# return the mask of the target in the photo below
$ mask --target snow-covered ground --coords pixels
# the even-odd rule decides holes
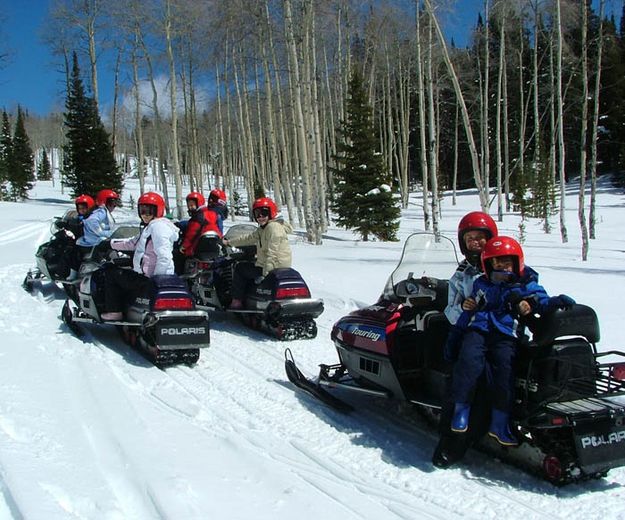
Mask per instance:
[[[451,470],[437,470],[429,463],[436,439],[409,410],[356,398],[357,412],[343,416],[293,389],[283,370],[283,350],[288,345],[305,373],[317,373],[317,364],[337,361],[329,335],[332,324],[342,315],[377,298],[400,255],[402,243],[359,242],[347,231],[330,228],[322,246],[307,245],[297,234],[291,238],[295,267],[304,275],[315,297],[324,298],[326,311],[318,320],[319,334],[315,340],[281,343],[242,327],[233,319],[217,316],[212,319],[211,348],[203,350],[197,366],[157,369],[123,344],[112,327],[89,327],[85,341],[73,337],[59,319],[62,295],[48,301],[28,295],[20,286],[38,245],[48,239],[50,220],[71,207],[68,197],[48,183],[38,183],[26,204],[0,202],[0,518],[38,519],[302,519],[533,518],[625,518],[625,469],[612,470],[605,479],[559,489],[479,453],[470,453],[463,464]],[[567,197],[569,242],[562,245],[555,219],[553,235],[544,235],[537,220],[527,224],[526,262],[540,273],[542,283],[551,294],[566,293],[598,310],[602,328],[601,350],[625,347],[621,332],[625,270],[625,197],[602,182],[598,205],[597,239],[591,242],[590,260],[582,263],[575,193]],[[454,239],[457,221],[466,211],[479,209],[475,193],[461,193],[456,207],[445,197],[442,231]],[[417,197],[403,214],[400,238],[423,228]],[[499,232],[517,236],[518,216],[506,215]],[[118,216],[133,220],[133,212],[121,210]],[[131,180],[124,195],[136,190]]]

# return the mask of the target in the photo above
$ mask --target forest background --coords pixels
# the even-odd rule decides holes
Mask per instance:
[[[250,199],[259,192],[270,192],[292,222],[306,230],[309,241],[320,244],[331,214],[338,151],[337,130],[345,119],[349,79],[355,69],[362,74],[371,106],[378,148],[402,207],[408,206],[408,193],[420,191],[424,228],[438,230],[441,190],[476,187],[482,208],[502,218],[506,211],[541,218],[547,233],[556,214],[563,243],[568,240],[563,193],[566,180],[579,176],[578,223],[582,230],[582,256],[585,260],[594,231],[594,207],[597,174],[622,172],[625,161],[625,34],[622,2],[579,0],[485,0],[475,20],[466,47],[460,48],[443,33],[444,22],[458,7],[457,2],[440,0],[367,2],[344,0],[106,0],[52,0],[41,35],[57,60],[57,69],[69,92],[73,52],[77,53],[87,90],[106,125],[117,164],[124,176],[136,176],[143,188],[148,171],[157,175],[160,190],[175,189],[176,210],[181,215],[185,191],[225,187],[233,204],[240,194]],[[23,121],[33,149],[36,171],[45,157],[54,165],[62,165],[67,136],[62,111],[36,115],[23,106]],[[113,81],[113,103],[101,106],[99,93],[103,76]],[[4,107],[11,124],[19,117],[18,107]]]

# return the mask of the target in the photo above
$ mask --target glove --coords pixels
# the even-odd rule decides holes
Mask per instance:
[[[254,279],[254,283],[257,285],[261,284],[263,282],[264,278],[264,276],[258,276]]]
[[[567,295],[561,294],[561,295],[549,298],[549,307],[552,308],[570,309],[574,305],[576,304],[575,300]]]
[[[451,326],[448,334],[446,342],[444,346],[443,355],[445,361],[449,363],[453,363],[457,360],[462,343],[463,331],[462,329],[456,326]]]

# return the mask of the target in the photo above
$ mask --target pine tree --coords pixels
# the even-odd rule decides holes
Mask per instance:
[[[2,118],[2,126],[0,132],[0,200],[6,200],[8,197],[8,183],[12,150],[12,139],[9,119],[7,113],[3,109]]]
[[[51,167],[49,159],[47,153],[45,149],[43,149],[42,154],[41,160],[38,167],[37,174],[37,180],[51,180],[52,177],[51,172]]]
[[[97,106],[93,98],[87,96],[82,81],[76,53],[73,53],[73,64],[66,104],[65,120],[67,143],[64,147],[64,159],[63,163],[64,177],[64,184],[70,188],[73,196],[84,193],[93,194],[106,187],[119,193],[123,187],[122,174],[118,171],[108,133],[105,129],[100,118]]]
[[[381,240],[396,240],[400,211],[398,201],[390,187],[391,177],[385,168],[382,156],[377,150],[378,141],[375,136],[371,110],[361,74],[355,70],[349,82],[349,94],[346,105],[346,119],[338,130],[337,148],[338,152],[334,158],[337,164],[337,168],[332,168],[335,178],[335,198],[332,205],[333,210],[337,213],[336,222],[339,226],[356,230],[366,242],[371,234]]]
[[[25,129],[24,120],[24,111],[18,106],[17,117],[10,160],[9,182],[11,186],[10,191],[10,196],[12,200],[19,200],[28,198],[28,191],[33,187],[34,177],[34,159],[30,141]]]

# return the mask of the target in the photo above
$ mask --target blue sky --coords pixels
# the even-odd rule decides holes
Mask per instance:
[[[62,110],[64,97],[63,88],[63,77],[48,49],[40,40],[40,29],[45,22],[50,0],[0,0],[0,12],[4,18],[1,23],[0,41],[2,51],[8,48],[11,53],[7,61],[0,70],[0,107],[12,111],[18,103],[33,113],[44,115],[54,110]],[[456,12],[444,23],[448,34],[453,34],[456,44],[461,47],[466,44],[466,35],[476,22],[479,9],[483,6],[483,0],[457,0],[456,5]],[[112,81],[105,67],[99,69],[101,102],[107,104],[112,96]],[[608,6],[620,14],[623,0],[608,0]]]

